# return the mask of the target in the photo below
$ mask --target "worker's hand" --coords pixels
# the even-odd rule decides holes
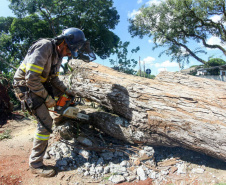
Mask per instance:
[[[47,108],[55,107],[56,106],[56,102],[52,97],[48,95],[45,101],[45,104]]]
[[[73,97],[75,96],[75,93],[67,88],[65,92],[66,95]]]

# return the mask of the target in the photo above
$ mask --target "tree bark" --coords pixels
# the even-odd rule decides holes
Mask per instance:
[[[201,152],[217,158],[226,161],[226,89],[225,82],[205,79],[179,73],[163,72],[158,75],[155,80],[148,79],[136,76],[120,73],[110,68],[94,63],[85,63],[79,60],[71,60],[69,64],[74,70],[70,76],[61,76],[62,80],[75,92],[83,97],[90,99],[108,108],[112,112],[97,112],[90,114],[94,119],[93,123],[110,135],[131,143],[141,143],[156,146],[170,146],[168,147],[178,146]]]

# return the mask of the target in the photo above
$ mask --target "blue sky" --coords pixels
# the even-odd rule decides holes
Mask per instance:
[[[156,3],[161,2],[158,0],[113,0],[114,4],[120,16],[120,21],[115,30],[111,30],[117,35],[118,35],[123,42],[128,41],[130,42],[129,51],[139,46],[140,50],[135,54],[131,56],[138,61],[140,56],[142,66],[145,61],[145,68],[151,69],[153,75],[157,75],[160,71],[165,70],[174,72],[179,70],[178,64],[175,62],[170,62],[170,57],[163,55],[160,59],[158,56],[164,48],[159,48],[153,51],[152,48],[154,45],[151,38],[145,37],[142,39],[137,38],[139,37],[132,38],[128,31],[128,25],[129,27],[128,18],[132,17],[138,10],[143,4],[152,3]],[[1,0],[1,7],[0,16],[13,16],[12,11],[8,8],[9,2],[6,0]],[[207,50],[208,54],[202,57],[206,60],[211,56],[218,57],[226,60],[223,54],[217,50],[211,50]],[[109,64],[109,59],[103,60],[102,61],[99,57],[95,62],[99,63],[106,66],[111,67],[110,62]],[[197,65],[201,64],[194,59],[190,57],[190,64],[185,66],[185,69],[193,65]],[[207,41],[210,43],[219,43],[219,39],[212,37]],[[191,41],[190,46],[191,48],[197,45],[197,43],[192,43]],[[213,17],[213,19],[217,19],[220,17]],[[138,70],[138,66],[134,69]],[[116,58],[113,55],[112,58]]]

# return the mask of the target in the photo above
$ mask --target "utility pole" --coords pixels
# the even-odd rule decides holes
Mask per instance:
[[[139,66],[140,78],[141,76],[141,67],[140,56],[139,57]]]

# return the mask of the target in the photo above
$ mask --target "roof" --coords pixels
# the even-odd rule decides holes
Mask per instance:
[[[206,68],[202,68],[198,69],[199,71],[203,70],[212,69],[218,69],[216,68],[222,69],[226,69],[226,63],[225,65],[217,66],[210,67]]]
[[[196,70],[197,66],[193,66],[195,67],[191,67],[186,69],[181,70],[180,72],[184,74],[188,74],[192,71]]]

